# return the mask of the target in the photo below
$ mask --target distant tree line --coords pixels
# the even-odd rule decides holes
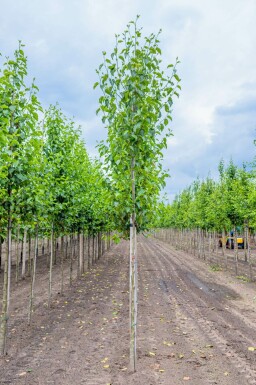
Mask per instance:
[[[158,214],[156,223],[156,227],[184,229],[200,229],[210,231],[223,231],[228,232],[235,228],[240,231],[248,226],[253,232],[256,228],[256,185],[255,162],[251,163],[249,171],[245,165],[241,168],[235,165],[232,160],[225,166],[224,162],[220,161],[218,169],[219,171],[219,176],[218,180],[208,177],[203,180],[198,179],[176,196],[172,204],[160,203],[158,209]]]

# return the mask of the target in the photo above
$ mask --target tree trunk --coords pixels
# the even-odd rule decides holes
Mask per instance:
[[[22,261],[22,271],[21,275],[22,279],[25,279],[26,260],[26,245],[27,233],[27,229],[25,226],[24,231],[23,240],[23,244]]]
[[[130,362],[131,368],[135,373],[137,362],[136,344],[137,336],[137,285],[138,287],[137,278],[137,259],[136,234],[135,211],[135,158],[132,158],[131,165],[132,194],[133,208],[133,212],[131,216],[130,223]]]
[[[245,262],[248,262],[248,249],[249,239],[248,235],[249,233],[248,226],[248,222],[246,219],[244,222],[244,258]]]
[[[29,242],[28,249],[28,276],[31,276],[31,232],[29,229],[29,240],[28,244]]]
[[[95,238],[93,234],[92,239],[92,265],[94,265],[94,259],[95,245]]]
[[[81,235],[79,230],[77,237],[77,243],[78,247],[77,252],[77,277],[80,277],[82,273],[82,258],[81,251],[82,253],[81,242]]]
[[[88,267],[87,265],[88,269],[89,270],[91,266],[90,259],[90,235],[88,231],[88,246],[87,244],[88,248]]]
[[[55,239],[55,235],[53,232],[53,243],[54,247],[53,252],[53,262],[55,266],[57,263],[57,239]]]
[[[101,234],[99,231],[98,236],[98,255],[97,259],[99,260],[101,256]]]
[[[51,234],[51,238],[50,242],[51,246],[50,253],[49,270],[49,278],[48,295],[48,306],[49,308],[51,303],[52,287],[52,273],[53,263],[55,243],[54,240],[54,225],[52,222]]]
[[[238,275],[238,251],[237,236],[237,232],[235,228],[234,233],[234,245],[235,261],[235,274]]]
[[[80,277],[84,271],[83,270],[83,235],[80,231],[79,236],[79,269]]]
[[[12,225],[10,212],[8,216],[7,243],[7,251],[5,259],[4,270],[3,296],[2,309],[1,319],[0,326],[0,355],[6,355],[6,342],[8,327],[9,310],[10,300],[10,291],[11,269],[11,229]]]
[[[136,231],[135,222],[133,217],[131,217],[130,232],[130,359],[131,369],[136,372],[136,360],[137,362],[136,353],[136,348],[137,326],[137,266],[136,243]]]
[[[85,270],[85,254],[86,242],[86,238],[84,232],[84,230],[82,235],[83,239],[83,251],[82,249],[83,257],[83,267],[82,269],[84,274]]]
[[[31,318],[33,310],[34,292],[35,281],[36,275],[36,266],[38,250],[37,244],[38,246],[38,224],[36,227],[35,241],[34,248],[34,252],[33,269],[31,281],[31,289],[30,296],[29,309],[28,320],[28,324],[29,326],[31,322]]]
[[[72,283],[73,268],[73,264],[74,248],[74,235],[72,234],[70,238],[70,249],[71,247],[70,254],[70,278],[69,276],[70,285],[71,287]]]
[[[61,288],[60,292],[62,296],[63,295],[64,285],[64,236],[62,236],[61,239],[61,250],[60,248],[61,256]]]
[[[18,283],[19,273],[20,256],[19,241],[20,227],[18,224],[17,228],[16,237],[16,246],[15,250],[16,254],[16,267],[15,282]]]

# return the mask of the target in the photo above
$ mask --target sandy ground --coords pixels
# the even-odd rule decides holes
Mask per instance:
[[[138,241],[139,271],[138,363],[136,374],[129,371],[128,282],[128,243],[124,241],[112,247],[94,267],[70,287],[66,278],[64,296],[59,295],[60,278],[59,267],[55,267],[54,274],[53,299],[51,308],[47,309],[47,271],[39,265],[36,287],[36,304],[31,326],[27,326],[27,316],[29,285],[29,280],[19,282],[13,289],[11,315],[9,324],[8,355],[0,360],[0,384],[29,385],[133,385],[153,385],[157,384],[170,385],[206,385],[210,384],[229,385],[239,385],[256,384],[256,284],[242,281],[223,271],[212,271],[210,265],[157,240],[140,237]]]

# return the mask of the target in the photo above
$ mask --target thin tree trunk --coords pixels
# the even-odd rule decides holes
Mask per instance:
[[[26,262],[26,247],[27,233],[27,229],[25,226],[24,230],[23,243],[22,261],[22,271],[21,275],[22,279],[25,279]]]
[[[251,251],[249,239],[248,237],[248,242],[247,246],[248,248],[247,252],[248,256],[249,269],[249,273],[250,281],[253,281],[253,277],[252,264],[251,255]]]
[[[238,275],[238,251],[237,236],[237,232],[235,228],[234,233],[234,245],[235,261],[235,274]]]
[[[82,233],[83,241],[83,252],[82,250],[83,254],[83,267],[82,269],[84,274],[85,270],[85,253],[86,243],[86,239],[85,234],[83,229],[83,235]]]
[[[36,227],[35,241],[34,248],[34,252],[33,269],[31,281],[31,288],[29,305],[28,324],[29,326],[31,322],[31,318],[33,310],[34,292],[35,281],[36,275],[36,266],[38,250],[37,244],[38,246],[38,224]]]
[[[4,270],[3,296],[2,307],[1,319],[0,326],[0,355],[5,355],[7,350],[6,347],[6,341],[8,329],[9,308],[10,302],[10,290],[11,268],[11,229],[12,225],[11,218],[11,214],[9,213],[8,217],[7,240],[7,251],[5,259]]]
[[[30,229],[28,234],[29,234],[28,250],[28,276],[31,276],[31,232]]]
[[[136,234],[135,211],[135,158],[132,158],[131,165],[132,194],[132,199],[134,208],[131,216],[130,223],[130,362],[131,368],[135,373],[137,364],[136,342],[137,336],[137,264],[136,241]]]
[[[222,254],[224,258],[225,262],[225,267],[227,271],[228,268],[228,256],[226,250],[226,237],[225,230],[222,230]]]
[[[70,249],[71,247],[70,254],[70,281],[69,279],[70,283],[70,287],[72,285],[72,281],[73,269],[73,263],[74,247],[74,235],[72,234],[70,238]]]
[[[205,230],[201,230],[202,236],[202,255],[204,260],[206,260],[205,245]]]
[[[51,233],[51,238],[50,242],[51,246],[50,253],[49,274],[49,278],[48,295],[48,306],[49,308],[51,303],[52,287],[52,270],[53,266],[54,250],[54,225],[52,222]]]
[[[249,240],[248,233],[249,235],[248,226],[248,222],[246,219],[244,222],[244,258],[245,262],[248,262],[248,248]]]
[[[95,244],[95,238],[93,234],[92,239],[92,265],[94,265],[94,258]]]
[[[20,258],[19,241],[20,227],[18,224],[17,228],[16,237],[16,251],[15,249],[16,253],[16,267],[15,282],[18,283],[19,273]]]
[[[53,262],[55,266],[57,263],[57,239],[55,239],[55,235],[53,232],[53,243],[54,247],[53,252]]]
[[[50,240],[51,236],[50,239],[48,236],[47,243],[47,255],[46,260],[47,268],[49,268],[49,258],[51,250],[51,244]]]
[[[136,348],[137,326],[137,285],[136,281],[137,277],[137,267],[136,244],[136,231],[135,222],[133,218],[131,218],[130,231],[130,363],[132,371],[136,371]]]
[[[90,236],[88,231],[88,270],[89,270],[91,266],[90,261]]]
[[[101,256],[101,234],[99,231],[98,236],[98,258],[97,259],[99,260]]]
[[[80,230],[79,239],[79,261],[80,275],[82,275],[84,271],[83,270],[83,234]]]
[[[60,249],[61,255],[61,288],[60,292],[62,296],[63,295],[64,287],[64,236],[62,236],[61,239],[61,251]]]
[[[69,245],[68,241],[69,243],[68,236],[67,234],[65,237],[65,260],[67,260],[68,256],[68,243]]]

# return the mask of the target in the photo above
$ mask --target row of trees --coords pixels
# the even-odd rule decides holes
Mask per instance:
[[[0,331],[0,352],[4,352],[4,340],[6,333],[10,293],[11,240],[15,233],[24,238],[24,244],[28,230],[31,237],[31,230],[36,240],[39,233],[49,237],[53,246],[56,236],[72,233],[82,234],[85,230],[88,234],[116,229],[130,239],[130,356],[132,369],[136,370],[137,280],[137,270],[136,233],[148,229],[153,225],[160,192],[168,175],[162,168],[163,149],[167,147],[167,137],[172,134],[169,125],[172,118],[173,97],[179,96],[180,80],[176,70],[178,59],[175,64],[169,64],[164,71],[161,64],[161,50],[159,46],[159,34],[143,37],[141,30],[137,26],[137,19],[128,24],[123,34],[116,37],[116,46],[109,56],[104,52],[103,61],[98,70],[99,80],[93,87],[100,86],[102,92],[98,110],[108,131],[107,141],[99,144],[101,163],[90,160],[79,132],[73,121],[65,117],[58,105],[49,107],[45,112],[37,97],[38,90],[34,82],[28,87],[26,83],[27,71],[27,60],[20,44],[13,60],[7,59],[0,74],[0,116],[1,132],[0,141],[2,145],[0,152],[0,197],[2,204],[0,211],[0,230],[2,239],[7,239],[7,256],[5,260],[3,301]],[[49,292],[51,285],[51,272],[54,254],[52,245],[50,255]],[[34,266],[36,260],[37,240],[35,245]]]
[[[219,179],[215,180],[209,177],[201,181],[198,179],[190,186],[177,195],[172,204],[167,204],[161,203],[159,207],[159,219],[157,225],[159,227],[166,227],[190,229],[200,228],[204,230],[229,231],[233,229],[241,230],[248,227],[252,229],[256,229],[256,180],[253,166],[248,172],[245,166],[238,168],[231,160],[226,167],[222,160],[219,165]]]
[[[34,267],[32,277],[32,290],[34,286],[38,236],[50,238],[52,245],[50,255],[50,275],[49,298],[51,294],[51,274],[53,262],[55,239],[59,236],[74,233],[79,234],[86,233],[93,236],[97,233],[107,231],[113,226],[112,219],[108,203],[110,199],[110,188],[99,165],[96,161],[90,160],[80,133],[80,128],[76,127],[74,121],[65,116],[58,105],[43,109],[38,98],[38,89],[34,81],[28,86],[27,58],[24,53],[21,43],[11,59],[7,58],[0,72],[0,230],[1,245],[6,240],[6,251],[4,261],[4,278],[2,312],[0,322],[0,351],[2,355],[5,351],[5,344],[10,301],[11,274],[12,256],[12,239],[15,238],[17,245],[22,238],[24,247],[23,252],[22,277],[25,278],[26,260],[26,244],[29,236],[35,239]],[[16,253],[16,269],[19,274],[20,253]],[[0,261],[0,270],[2,261],[2,248],[1,246]]]

